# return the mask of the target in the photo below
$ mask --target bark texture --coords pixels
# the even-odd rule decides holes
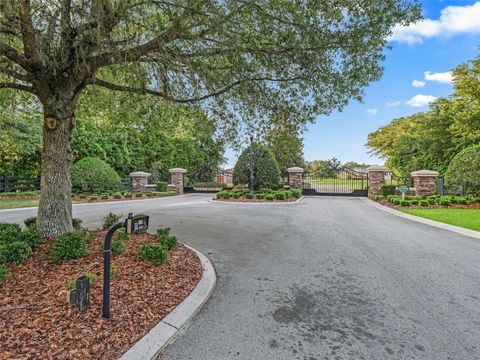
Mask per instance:
[[[57,236],[65,232],[72,231],[72,212],[71,183],[70,172],[72,160],[71,137],[74,124],[74,119],[73,112],[66,112],[53,115],[46,113],[44,122],[43,137],[42,166],[41,177],[41,194],[37,217],[37,223],[44,236]]]

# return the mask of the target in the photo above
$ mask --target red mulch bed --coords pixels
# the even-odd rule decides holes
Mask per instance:
[[[13,195],[11,196],[0,196],[0,201],[5,200],[10,200],[27,199],[38,199],[41,197],[38,195]]]
[[[480,209],[480,203],[466,204],[465,205],[461,204],[451,204],[450,206],[432,205],[426,206],[424,207],[419,205],[415,206],[403,206],[395,205],[391,203],[384,199],[376,201],[382,205],[395,209],[424,209],[443,208],[447,208],[468,209]]]
[[[153,267],[138,259],[137,252],[140,245],[154,241],[153,236],[148,234],[135,234],[127,241],[128,247],[124,252],[112,258],[112,263],[117,269],[111,284],[111,317],[109,321],[102,318],[102,296],[103,258],[99,248],[106,231],[99,231],[96,238],[89,245],[89,256],[80,259],[64,261],[57,264],[49,262],[46,255],[51,249],[53,240],[49,240],[38,247],[30,258],[21,265],[10,267],[11,274],[0,287],[0,359],[116,359],[127,350],[181,302],[194,288],[202,276],[202,265],[194,252],[181,245],[169,253],[168,263],[157,267]],[[86,272],[93,272],[96,276],[91,288],[90,297],[90,308],[82,315],[66,301],[69,280],[77,278]]]

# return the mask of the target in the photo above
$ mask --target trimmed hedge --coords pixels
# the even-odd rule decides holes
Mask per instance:
[[[87,157],[80,160],[73,165],[71,173],[72,187],[79,188],[83,191],[100,191],[111,185],[116,185],[120,184],[120,178],[116,171],[107,163],[99,158],[91,157]]]
[[[87,241],[81,233],[77,232],[67,232],[58,237],[57,241],[53,244],[53,248],[51,254],[51,259],[56,262],[63,260],[74,259],[80,258],[88,255],[87,246]]]

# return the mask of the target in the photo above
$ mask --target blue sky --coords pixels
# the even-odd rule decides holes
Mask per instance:
[[[390,42],[392,50],[386,50],[385,71],[381,80],[370,85],[366,90],[366,95],[363,103],[353,102],[340,113],[336,112],[326,117],[318,117],[316,123],[308,125],[308,130],[304,135],[304,154],[306,160],[338,158],[341,162],[354,161],[375,164],[382,164],[383,160],[370,156],[365,145],[369,133],[396,118],[428,110],[428,102],[435,98],[449,95],[452,91],[448,72],[458,65],[476,57],[480,52],[480,1],[422,0],[424,20],[408,28],[397,28]],[[227,151],[228,164],[233,165],[236,161],[234,152]]]

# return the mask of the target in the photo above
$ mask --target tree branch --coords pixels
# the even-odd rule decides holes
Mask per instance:
[[[33,87],[29,86],[23,85],[16,83],[0,82],[0,90],[3,89],[14,89],[29,92],[33,94],[34,94],[33,89]]]
[[[27,71],[31,68],[30,67],[27,60],[25,56],[20,53],[15,49],[5,44],[0,42],[0,55],[4,56],[8,59],[20,66]]]
[[[36,39],[35,30],[32,23],[31,16],[31,11],[30,0],[21,0],[19,6],[20,10],[19,13],[23,43],[25,55],[32,67],[39,71],[43,66],[42,61],[40,53]]]
[[[0,67],[0,73],[6,74],[6,75],[11,77],[17,80],[28,82],[30,81],[28,76],[20,73],[16,71],[9,68],[4,67]]]

